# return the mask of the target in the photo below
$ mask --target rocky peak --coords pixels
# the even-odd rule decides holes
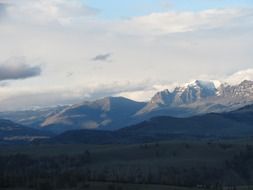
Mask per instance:
[[[234,86],[228,85],[221,85],[220,89],[219,87],[219,92],[220,96],[234,98],[239,98],[252,97],[253,99],[253,81],[244,80],[244,81],[237,85],[232,85]]]
[[[159,92],[152,98],[151,103],[153,104],[170,105],[174,105],[187,104],[192,103],[198,100],[212,96],[215,96],[217,91],[213,82],[197,80],[195,82],[189,83],[184,86],[180,87],[176,87],[173,92],[168,92],[170,91],[166,90]]]
[[[169,90],[166,90],[159,92],[155,94],[155,96],[151,99],[151,103],[162,104],[162,105],[166,105],[170,103],[171,103],[171,92],[170,94]]]

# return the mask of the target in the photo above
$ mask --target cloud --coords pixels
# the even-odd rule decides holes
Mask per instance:
[[[191,32],[201,30],[205,30],[219,28],[225,25],[233,23],[237,19],[242,18],[246,16],[253,16],[251,9],[238,9],[229,8],[225,9],[211,9],[200,11],[195,12],[191,11],[187,12],[188,11],[179,12],[181,11],[171,11],[159,13],[153,13],[149,15],[134,17],[125,21],[116,29],[128,32],[132,34],[144,34],[161,35],[173,33]]]
[[[203,73],[209,77],[213,75],[219,79],[228,73],[252,66],[253,55],[251,51],[253,42],[253,12],[248,9],[216,9],[201,11],[169,11],[134,17],[127,20],[121,19],[106,19],[102,17],[93,17],[97,12],[84,4],[78,4],[82,1],[62,0],[4,0],[11,5],[6,10],[6,22],[0,22],[0,50],[2,59],[15,55],[24,55],[29,59],[41,59],[45,62],[46,66],[42,76],[26,80],[19,80],[14,83],[7,81],[9,85],[0,87],[0,97],[8,99],[8,103],[2,104],[4,109],[11,107],[23,107],[35,105],[50,105],[70,103],[86,99],[94,99],[109,96],[121,95],[140,100],[146,100],[158,90],[162,90],[170,87],[170,83],[182,83],[191,79],[196,79]],[[37,76],[41,72],[39,67],[29,65],[23,60],[23,66],[18,70],[30,70],[29,75]],[[157,81],[147,85],[143,84],[132,84],[146,78]],[[105,65],[98,64],[112,60],[117,60]],[[5,65],[5,70],[10,70],[9,65],[0,63],[0,65]],[[13,76],[3,78],[22,78]],[[158,81],[170,81],[162,84]],[[123,83],[130,80],[130,84]],[[118,81],[115,85],[114,81]]]
[[[8,4],[4,3],[0,1],[0,20],[4,15],[5,17],[6,11],[7,7],[8,9]]]
[[[227,77],[224,81],[228,83],[233,85],[238,84],[245,80],[249,80],[253,81],[253,69],[245,69],[247,70],[242,70],[235,73]]]
[[[93,58],[91,59],[94,61],[108,61],[109,59],[112,55],[111,53],[107,53],[105,54],[101,54],[97,55]]]
[[[31,66],[26,63],[24,58],[20,57],[14,57],[16,58],[11,58],[8,60],[2,63],[0,63],[0,81],[9,80],[13,80],[24,79],[37,76],[41,74],[41,70],[40,66]]]
[[[101,84],[94,85],[94,84],[85,86],[81,85],[71,86],[52,86],[31,88],[29,87],[20,87],[8,86],[0,88],[0,101],[1,105],[0,111],[12,110],[29,109],[41,107],[46,107],[54,105],[62,105],[78,103],[82,102],[83,100],[87,100],[91,101],[105,97],[110,96],[122,96],[138,101],[149,101],[151,97],[153,97],[156,92],[161,91],[166,89],[173,90],[175,87],[180,86],[187,84],[190,80],[185,81],[181,83],[177,83],[168,81],[143,80],[145,81],[133,82],[128,81],[124,82],[117,82]],[[231,84],[237,84],[245,80],[253,80],[253,69],[248,69],[246,70],[240,71],[227,77],[222,78],[218,78],[218,80],[224,82],[228,82]],[[202,79],[201,77],[193,79]],[[206,81],[210,79],[205,78]]]
[[[144,91],[153,90],[152,85],[150,85],[150,81],[132,83],[134,82],[115,82],[108,84],[89,85],[83,86],[78,85],[69,87],[63,86],[53,86],[31,88],[29,87],[17,87],[11,86],[0,88],[0,111],[12,110],[29,109],[36,107],[44,107],[56,105],[64,105],[68,104],[79,103],[86,99],[91,101],[109,96],[119,96],[124,93],[134,93],[137,91]]]
[[[55,22],[61,24],[66,24],[76,19],[79,19],[88,16],[92,16],[97,14],[98,10],[89,6],[85,5],[82,1],[78,0],[45,0],[41,1],[27,0],[11,0],[10,5],[7,10],[8,17],[15,20],[19,20],[29,22],[35,24],[46,24]]]

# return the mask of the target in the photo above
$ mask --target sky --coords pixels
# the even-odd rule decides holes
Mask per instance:
[[[253,0],[129,0],[125,1],[109,0],[0,0],[0,110],[7,110],[28,109],[47,106],[78,103],[85,100],[92,100],[108,96],[123,96],[139,101],[147,101],[158,91],[168,89],[172,90],[175,86],[183,84],[196,79],[205,80],[216,80],[236,84],[245,79],[253,80]]]

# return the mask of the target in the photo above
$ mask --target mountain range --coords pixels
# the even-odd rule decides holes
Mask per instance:
[[[186,85],[181,87],[176,87],[171,93],[168,89],[157,93],[145,107],[136,114],[139,115],[151,114],[155,115],[164,114],[168,114],[172,116],[178,116],[180,117],[206,113],[230,111],[244,106],[253,102],[253,81],[244,81],[237,85],[219,84],[221,85],[217,86],[212,82],[200,81],[198,80]],[[180,110],[175,112],[174,110]]]
[[[157,116],[168,116],[181,118],[210,113],[220,113],[232,111],[253,103],[253,81],[243,81],[239,84],[235,85],[223,84],[222,83],[218,85],[211,81],[205,81],[198,80],[176,88],[172,91],[166,90],[156,93],[149,102],[138,102],[122,97],[108,97],[94,101],[86,101],[79,104],[68,106],[62,106],[54,108],[14,112],[6,112],[0,113],[0,118],[9,119],[13,121],[30,127],[53,132],[58,134],[69,130],[87,129],[106,130],[116,130],[126,126],[133,125]]]
[[[44,142],[49,143],[74,143],[103,144],[126,143],[132,144],[133,143],[143,143],[177,139],[211,139],[225,139],[248,138],[253,138],[253,105],[249,105],[237,110],[225,113],[212,113],[184,118],[179,118],[164,116],[155,117],[143,122],[114,131],[90,130],[78,130],[68,131],[54,137]]]

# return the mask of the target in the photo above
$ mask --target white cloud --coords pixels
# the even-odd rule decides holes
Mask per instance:
[[[96,14],[98,10],[87,6],[79,0],[35,0],[37,1],[31,0],[11,0],[8,4],[7,12],[7,16],[13,20],[19,20],[22,22],[26,21],[35,24],[45,24],[52,23],[67,24],[73,20],[78,19],[89,16],[92,16]]]
[[[242,70],[228,76],[224,76],[219,78],[216,78],[216,80],[214,80],[215,76],[209,76],[203,75],[191,80],[189,80],[179,83],[167,82],[167,83],[163,81],[150,83],[150,88],[146,88],[146,89],[126,92],[122,92],[116,95],[121,96],[123,96],[134,100],[141,101],[147,101],[151,99],[151,97],[153,97],[155,93],[168,89],[169,91],[173,91],[176,87],[189,85],[197,80],[212,81],[217,89],[222,83],[227,83],[231,85],[237,85],[244,81],[244,80],[248,80],[253,81],[253,69],[245,69],[247,70]]]
[[[43,105],[74,102],[84,99],[92,99],[112,95],[123,95],[138,100],[147,100],[157,91],[167,88],[172,88],[177,84],[182,84],[190,79],[202,79],[201,75],[205,74],[207,80],[213,75],[212,79],[224,79],[225,75],[234,71],[252,67],[253,21],[252,17],[253,11],[249,9],[217,9],[194,12],[173,12],[155,13],[125,20],[107,20],[93,16],[97,11],[85,5],[79,0],[12,0],[4,2],[9,4],[5,20],[0,22],[0,63],[12,56],[24,56],[31,60],[42,60],[43,76],[9,82],[7,86],[0,84],[0,102],[3,107],[25,107],[39,104]],[[91,59],[96,55],[103,53],[113,52],[113,62],[109,59],[101,64],[95,64]],[[105,55],[96,57],[100,60],[109,56]],[[149,78],[150,82],[138,82]]]
[[[144,34],[161,35],[173,33],[190,32],[207,29],[213,29],[222,27],[225,25],[233,23],[237,19],[247,16],[252,15],[252,10],[238,9],[212,9],[196,12],[172,12],[154,13],[149,15],[137,17],[132,18],[121,23],[119,27],[120,30],[123,30],[132,34]]]
[[[23,109],[27,109],[37,107],[42,107],[56,105],[61,105],[81,102],[84,100],[93,100],[109,96],[120,96],[124,94],[128,97],[127,94],[133,94],[139,91],[148,92],[155,92],[151,81],[136,82],[136,83],[125,81],[127,82],[115,82],[108,84],[88,84],[84,85],[80,84],[77,84],[73,86],[67,86],[63,85],[59,86],[43,86],[41,87],[39,86],[31,88],[27,86],[27,87],[4,86],[0,86],[0,102],[1,106],[0,111],[7,110]],[[147,94],[139,100],[147,100],[151,94],[147,95]],[[135,100],[138,100],[137,96]]]
[[[245,80],[249,80],[253,81],[253,69],[247,69],[245,70],[239,71],[227,77],[224,81],[230,84],[235,85],[240,83]]]

